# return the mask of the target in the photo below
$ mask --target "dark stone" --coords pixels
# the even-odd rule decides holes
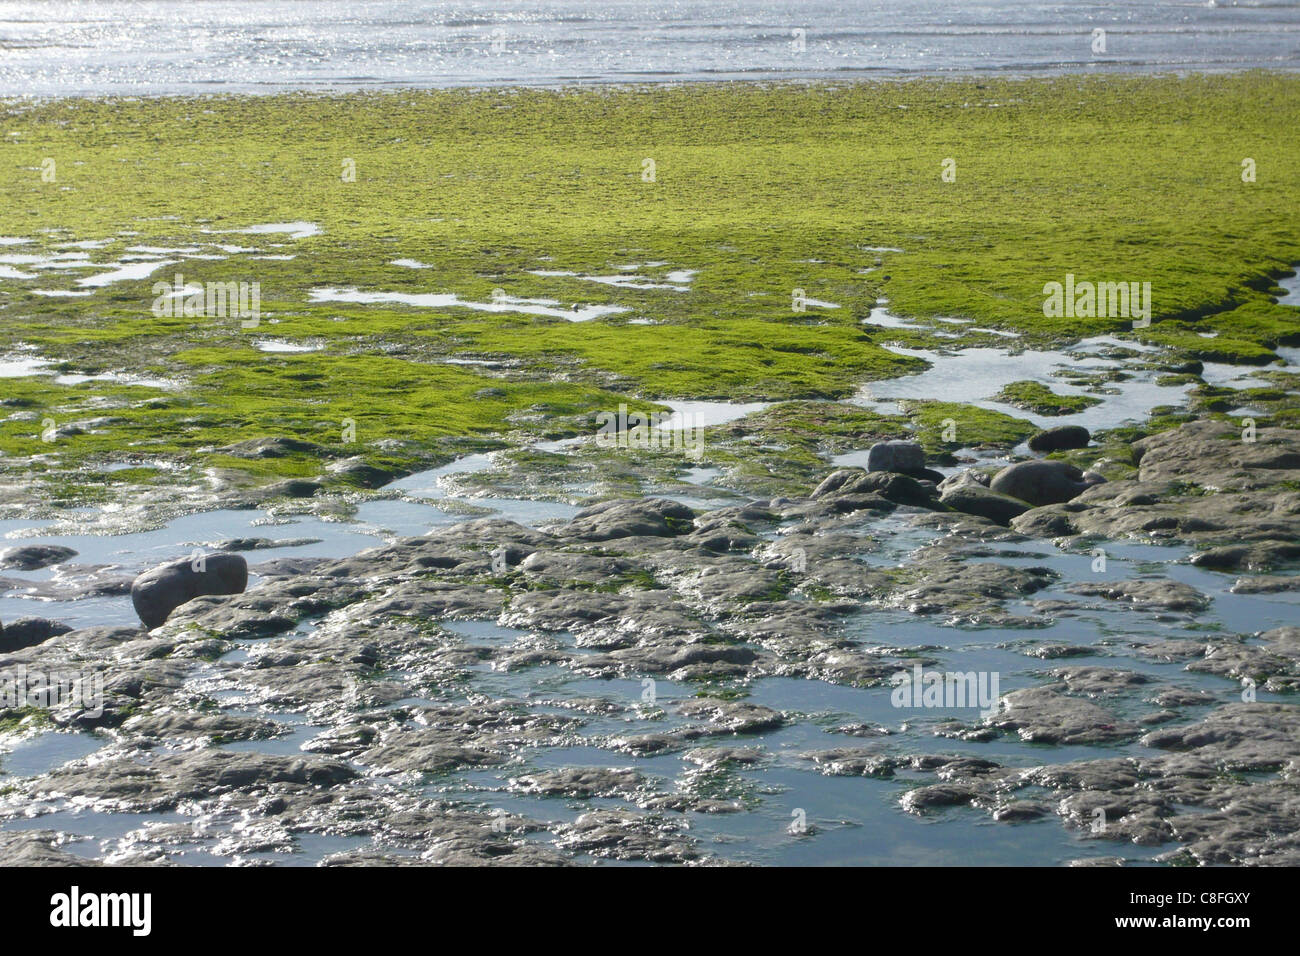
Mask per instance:
[[[1043,453],[1087,447],[1091,439],[1089,430],[1079,425],[1064,425],[1047,429],[1036,434],[1029,439],[1028,446],[1033,451]]]
[[[52,637],[69,632],[73,628],[62,623],[42,618],[25,618],[12,622],[6,626],[0,626],[0,652],[8,653],[42,643]]]
[[[164,623],[173,610],[194,598],[206,595],[225,595],[242,593],[247,586],[248,570],[247,562],[242,556],[224,553],[216,553],[193,559],[187,559],[155,568],[138,576],[133,583],[131,593],[133,605],[142,622],[150,631]]]
[[[10,548],[0,552],[0,568],[12,569],[28,571],[42,569],[62,562],[77,555],[78,552],[70,548],[54,545],[27,545]]]

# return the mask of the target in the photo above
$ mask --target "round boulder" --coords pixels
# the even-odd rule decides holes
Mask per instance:
[[[925,470],[925,452],[917,442],[892,440],[876,443],[868,451],[867,472],[889,472],[903,474],[913,474]]]
[[[1065,462],[1046,460],[1037,460],[1013,464],[999,471],[990,484],[990,490],[1019,499],[1035,507],[1067,502],[1083,492],[1090,485],[1084,481],[1082,470]]]
[[[24,618],[10,623],[8,626],[0,626],[0,652],[8,653],[42,643],[52,637],[68,632],[73,629],[68,625],[42,618]]]
[[[247,562],[242,556],[225,553],[217,553],[166,564],[143,573],[134,580],[131,591],[133,606],[146,628],[151,630],[163,624],[174,609],[195,598],[207,595],[225,595],[242,593],[247,586],[248,570]]]
[[[1043,453],[1087,447],[1091,439],[1089,430],[1079,425],[1064,425],[1047,429],[1037,433],[1029,439],[1028,446],[1033,451]]]

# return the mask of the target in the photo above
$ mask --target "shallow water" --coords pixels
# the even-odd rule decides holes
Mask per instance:
[[[998,0],[970,5],[924,0],[884,0],[855,4],[831,0],[724,0],[668,5],[643,0],[612,0],[596,7],[576,0],[463,0],[453,5],[394,0],[357,4],[334,0],[192,2],[183,0],[66,0],[58,5],[0,1],[0,89],[6,95],[140,95],[425,86],[548,85],[605,82],[848,77],[923,73],[1220,70],[1256,67],[1300,69],[1300,9],[1291,3],[1167,3],[1160,0],[1088,0],[1064,5],[1043,0]],[[1107,30],[1105,48],[1094,53],[1093,29]]]
[[[895,754],[967,754],[1020,767],[1144,751],[1136,742],[1101,747],[1025,745],[1009,737],[981,744],[934,736],[935,724],[949,716],[973,723],[977,710],[895,708],[889,687],[855,688],[814,680],[767,678],[751,683],[749,700],[787,713],[788,724],[758,737],[702,739],[698,746],[757,746],[765,752],[760,765],[704,772],[678,752],[638,757],[615,748],[617,738],[678,728],[688,723],[673,707],[696,696],[696,685],[657,680],[655,707],[640,706],[645,686],[639,679],[595,679],[552,664],[504,671],[486,664],[465,669],[463,681],[440,686],[434,698],[412,698],[392,706],[486,698],[514,701],[536,713],[566,712],[558,704],[596,696],[619,706],[616,714],[589,716],[580,730],[557,745],[526,748],[506,766],[463,770],[426,780],[393,782],[465,806],[502,809],[542,821],[570,821],[588,807],[626,805],[615,798],[580,801],[532,796],[509,790],[509,780],[531,770],[589,765],[637,768],[662,790],[702,792],[742,801],[745,812],[688,815],[690,829],[708,851],[730,859],[759,863],[1056,864],[1081,857],[1122,855],[1133,862],[1148,861],[1169,846],[1139,847],[1092,840],[1065,829],[1054,815],[1023,824],[994,824],[984,811],[958,807],[920,820],[903,812],[898,800],[910,785],[934,779],[902,771],[891,780],[827,776],[800,755],[829,748],[864,746]],[[1001,692],[1042,683],[1061,664],[1117,666],[1147,674],[1155,683],[1209,692],[1209,703],[1179,708],[1191,720],[1240,694],[1235,683],[1134,654],[1128,644],[1222,632],[1246,634],[1293,622],[1300,608],[1298,594],[1232,595],[1233,577],[1186,565],[1187,549],[1108,544],[1106,572],[1092,572],[1093,555],[1065,553],[1038,541],[997,545],[998,556],[970,560],[1049,567],[1062,578],[1028,600],[1008,603],[1009,612],[1034,616],[1036,600],[1064,599],[1075,603],[1043,628],[960,628],[900,610],[877,609],[845,619],[844,636],[860,648],[925,648],[943,670],[997,673]],[[231,538],[320,539],[311,543],[279,545],[245,553],[252,564],[275,558],[350,555],[399,535],[417,534],[464,519],[466,508],[534,525],[573,516],[575,505],[458,495],[455,479],[493,469],[495,453],[474,454],[388,485],[395,497],[363,501],[352,520],[328,521],[312,516],[277,516],[262,510],[224,511],[178,518],[161,529],[122,535],[63,534],[57,521],[0,521],[3,544],[62,543],[80,552],[68,565],[108,565],[126,575]],[[175,845],[172,860],[219,866],[233,861],[305,865],[370,844],[367,837],[273,835],[244,843],[240,821],[169,814],[117,814],[61,809],[53,813],[3,822],[3,829],[57,829],[80,837],[70,848],[88,856],[128,852],[140,827],[163,823],[197,822],[193,838]],[[1101,337],[1062,352],[981,348],[952,353],[895,349],[933,362],[928,371],[878,384],[856,400],[865,403],[913,397],[972,403],[1035,419],[988,399],[1006,382],[1032,378],[1071,395],[1080,390],[1056,377],[1062,366],[1105,371],[1122,363],[1096,353],[1126,342]],[[1071,581],[1126,579],[1155,573],[1188,583],[1213,598],[1211,609],[1199,614],[1146,614],[1065,591]],[[201,661],[190,683],[239,713],[272,719],[282,731],[271,739],[221,744],[226,749],[295,755],[323,729],[302,713],[260,707],[223,681],[220,666]],[[105,734],[40,733],[0,754],[0,783],[94,756],[112,743]],[[44,603],[10,590],[0,594],[0,620],[38,614],[80,626],[135,623],[128,596]],[[1139,372],[1087,413],[1041,420],[1047,424],[1078,422],[1094,428],[1146,417],[1152,404],[1177,404],[1185,389],[1158,387]],[[439,625],[466,645],[511,648],[557,647],[581,653],[570,633],[535,633],[485,620]],[[860,558],[873,566],[894,567],[938,534],[909,526],[905,512],[874,520],[867,529],[875,544]],[[667,428],[722,424],[766,408],[768,403],[670,402]],[[1025,652],[1042,642],[1085,645],[1090,654],[1047,662]],[[262,641],[247,640],[217,663],[224,667],[251,667]],[[0,573],[15,582],[48,583],[76,569]],[[875,739],[849,736],[835,729],[854,721],[881,725],[891,732]],[[718,471],[702,467],[686,470],[685,480],[699,487],[702,505]],[[1158,708],[1123,698],[1114,704],[1121,717],[1136,718]],[[19,374],[40,374],[40,359],[15,355]],[[582,438],[535,445],[540,450],[562,453]],[[812,829],[800,835],[789,828],[803,814]],[[836,464],[856,462],[857,450],[837,457]],[[318,622],[304,621],[296,633],[310,633]]]
[[[1019,767],[1143,751],[1136,743],[1102,747],[1024,745],[1012,739],[974,743],[933,736],[933,727],[942,719],[976,720],[973,708],[912,710],[895,708],[889,687],[861,689],[813,680],[768,677],[751,684],[749,701],[783,711],[792,718],[785,727],[753,739],[726,737],[699,745],[758,745],[766,753],[760,765],[704,772],[679,753],[638,757],[608,749],[610,739],[684,726],[673,705],[695,697],[695,685],[657,680],[655,707],[636,712],[645,685],[637,679],[593,679],[553,665],[504,672],[483,665],[434,699],[401,701],[394,705],[464,701],[473,694],[517,702],[536,713],[569,713],[555,702],[594,697],[635,708],[608,716],[591,716],[573,741],[531,749],[505,767],[469,769],[410,784],[433,796],[485,809],[501,809],[542,821],[569,821],[592,806],[620,806],[620,799],[567,800],[510,792],[507,780],[532,770],[591,765],[633,767],[670,789],[698,788],[746,802],[744,813],[691,814],[689,827],[709,851],[730,859],[779,864],[928,863],[1055,865],[1080,857],[1121,855],[1138,864],[1169,848],[1117,845],[1066,830],[1053,815],[1028,823],[996,824],[982,811],[960,807],[920,819],[902,812],[897,801],[910,785],[933,779],[904,771],[891,780],[826,776],[800,754],[840,746],[867,746],[888,753],[968,754]],[[1187,566],[1185,548],[1108,544],[1106,572],[1092,572],[1093,553],[1062,553],[1043,541],[998,545],[996,556],[971,560],[1051,567],[1062,579],[1032,597],[1032,601],[1065,597],[1083,607],[1058,614],[1055,625],[1041,629],[957,628],[903,611],[878,610],[846,620],[846,637],[865,646],[926,647],[945,670],[998,673],[1001,692],[1041,683],[1047,671],[1063,663],[1119,666],[1149,675],[1157,684],[1208,691],[1210,703],[1180,709],[1190,719],[1237,697],[1235,683],[1127,652],[1123,643],[1200,635],[1215,628],[1244,634],[1295,621],[1300,595],[1231,595],[1232,576]],[[173,860],[223,866],[233,855],[285,865],[309,865],[330,854],[369,845],[368,838],[288,837],[275,848],[250,853],[229,821],[199,818],[194,841],[175,846]],[[1073,580],[1137,578],[1154,572],[1193,585],[1214,599],[1210,610],[1200,614],[1137,615],[1100,599],[1076,597],[1064,589]],[[179,814],[110,814],[81,809],[4,822],[3,828],[55,828],[82,838],[75,851],[97,856],[129,846],[129,833],[147,824],[191,820]],[[110,743],[104,736],[46,733],[20,743],[0,758],[0,771],[14,776],[41,773],[93,753]],[[255,707],[239,710],[242,694],[211,693],[239,713],[271,718],[283,728],[277,738],[223,744],[224,748],[292,755],[321,730],[300,714]],[[554,646],[577,650],[569,633],[536,633],[483,620],[447,622],[440,627],[469,645],[497,647]],[[868,556],[879,566],[899,565],[937,533],[908,527],[906,514],[894,514],[869,525],[879,547]],[[490,454],[461,459],[406,483],[436,492],[438,478],[490,468]],[[1025,655],[1024,649],[1043,642],[1092,645],[1096,654],[1054,663]],[[83,557],[98,560],[121,558],[133,550],[122,539],[104,539]],[[879,724],[891,732],[882,738],[854,738],[833,731],[850,721]],[[324,523],[305,518],[271,528],[277,538],[324,532]],[[204,533],[206,515],[155,534],[154,543]],[[337,535],[329,541],[266,553],[268,557],[338,551],[345,542]],[[221,533],[268,532],[248,521],[250,513],[224,513]],[[1132,718],[1155,709],[1121,701],[1118,714]],[[345,525],[353,536],[345,548],[355,551],[374,541]],[[225,665],[248,664],[246,649],[223,657]],[[801,813],[811,827],[807,833],[791,833],[790,824]],[[147,535],[134,542],[135,558],[148,559]],[[1032,613],[1031,600],[1007,605],[1012,613]],[[213,665],[199,664],[194,680],[210,680]],[[13,534],[20,522],[5,522],[0,533]],[[266,642],[239,641],[248,650]]]
[[[1191,385],[1156,385],[1157,372],[1130,369],[1127,380],[1106,382],[1097,390],[1070,384],[1060,373],[1100,373],[1125,367],[1121,361],[1098,357],[1079,358],[1070,353],[1094,351],[1100,347],[1116,343],[1108,337],[1084,340],[1068,350],[1013,350],[981,347],[942,352],[886,345],[893,353],[925,359],[931,367],[920,373],[865,385],[849,402],[888,413],[900,413],[899,400],[934,400],[970,404],[1029,421],[1041,428],[1063,425],[1081,425],[1093,431],[1146,420],[1157,405],[1181,405]],[[1010,383],[1025,380],[1040,382],[1061,395],[1085,395],[1101,400],[1097,404],[1077,413],[1049,417],[993,400],[993,396]]]

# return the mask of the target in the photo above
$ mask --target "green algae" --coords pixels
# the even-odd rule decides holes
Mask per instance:
[[[1077,413],[1101,402],[1101,399],[1086,395],[1062,395],[1053,391],[1047,386],[1035,381],[1027,380],[1009,383],[995,396],[994,400],[1043,415],[1065,415]]]
[[[51,277],[4,282],[0,353],[29,345],[63,372],[125,371],[178,381],[173,391],[104,380],[57,386],[48,375],[4,380],[0,451],[33,475],[49,478],[82,462],[125,461],[136,467],[118,479],[66,478],[59,498],[93,500],[111,486],[173,480],[138,457],[242,473],[254,481],[314,476],[328,459],[358,456],[388,472],[446,459],[462,441],[584,434],[595,412],[677,398],[779,401],[758,448],[722,431],[708,459],[748,486],[790,487],[807,481],[825,453],[913,431],[932,453],[964,445],[1013,445],[1033,431],[1027,421],[945,402],[908,403],[906,419],[824,411],[864,383],[922,367],[885,344],[933,342],[929,334],[862,324],[882,295],[900,317],[959,317],[1048,345],[1098,333],[1129,333],[1188,359],[1268,364],[1277,346],[1299,341],[1295,309],[1276,305],[1277,282],[1300,259],[1294,150],[1300,77],[1254,73],[1228,76],[1067,78],[796,86],[729,84],[644,89],[440,91],[375,94],[7,102],[0,158],[0,234],[33,237],[32,252],[71,240],[112,239],[93,259],[114,262],[133,244],[234,243],[294,259],[193,259],[65,301],[31,294]],[[1098,281],[1151,281],[1154,321],[1143,330],[1124,317],[1057,319],[1043,315],[1043,285],[1068,273]],[[152,315],[152,283],[183,270],[186,282],[258,281],[264,322],[251,332],[234,320]],[[488,301],[496,294],[626,309],[590,322],[458,308],[311,301],[322,285]],[[227,445],[273,434],[314,441],[321,452],[256,461],[226,454]],[[624,288],[535,271],[617,274],[623,266],[655,285],[682,268],[695,274],[678,288]],[[319,223],[322,234],[297,240],[232,231],[281,220]],[[250,344],[264,335],[314,346],[312,353],[262,353]],[[1256,160],[1258,181],[1240,181],[1242,156]],[[57,183],[40,180],[43,158],[58,161]],[[958,163],[955,183],[939,176],[947,157]],[[356,162],[356,182],[340,177],[343,159]],[[401,257],[429,263],[428,270],[392,266]],[[53,443],[40,439],[46,418],[57,424]],[[956,442],[942,438],[945,420],[957,423]]]

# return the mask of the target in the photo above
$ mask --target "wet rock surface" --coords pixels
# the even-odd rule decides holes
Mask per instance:
[[[42,639],[0,644],[0,672],[74,673],[103,683],[99,701],[26,696],[4,702],[0,846],[20,862],[274,862],[303,854],[324,865],[429,864],[556,865],[597,861],[680,863],[762,862],[855,837],[836,821],[865,819],[855,852],[884,862],[922,846],[919,817],[942,816],[971,826],[969,841],[996,855],[1002,826],[1030,834],[1006,862],[1030,853],[1037,862],[1298,863],[1300,641],[1289,547],[1297,525],[1300,432],[1262,428],[1255,448],[1213,423],[1197,422],[1133,443],[1133,476],[1096,484],[1065,463],[1039,460],[1020,490],[1048,503],[1010,498],[969,470],[937,483],[893,471],[826,469],[803,496],[690,505],[664,496],[609,500],[549,522],[469,519],[343,557],[283,557],[254,566],[255,582],[240,594],[193,594],[154,627],[21,625]],[[934,702],[895,703],[899,674],[969,674],[990,699]],[[292,453],[273,442],[237,449],[251,457]],[[96,826],[87,836],[66,816],[71,807]],[[1193,559],[1217,549],[1247,549],[1216,562]],[[891,844],[870,848],[869,833],[890,833]]]

